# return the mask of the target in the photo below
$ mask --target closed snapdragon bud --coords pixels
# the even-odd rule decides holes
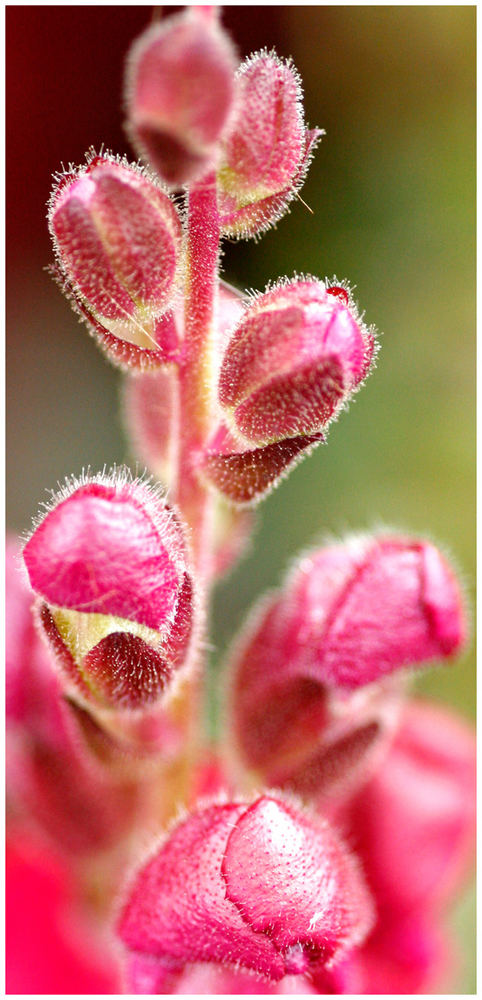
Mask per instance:
[[[223,144],[223,154],[218,173],[219,207],[222,230],[230,236],[250,236],[262,231],[282,216],[304,181],[315,143],[322,134],[319,130],[307,131],[304,122],[301,82],[291,61],[283,61],[273,52],[262,51],[250,56],[241,66],[237,74],[238,92],[237,117]]]
[[[234,103],[236,58],[234,48],[228,36],[219,25],[215,16],[207,17],[201,9],[192,8],[146,30],[133,45],[127,65],[126,88],[127,110],[127,131],[136,150],[170,186],[177,188],[196,180],[214,166],[218,156],[219,141],[228,126]]]
[[[133,992],[171,992],[186,965],[195,962],[207,962],[254,972],[276,982],[288,974],[300,975],[335,963],[349,948],[363,940],[372,923],[372,905],[356,863],[328,823],[316,820],[293,802],[275,794],[265,794],[252,803],[231,801],[200,807],[174,827],[163,844],[133,878],[119,923],[119,935],[129,951],[129,986]]]
[[[353,537],[343,544],[330,546],[308,555],[295,567],[287,582],[286,596],[289,607],[288,639],[290,655],[303,662],[306,674],[331,685],[349,690],[377,681],[401,668],[454,657],[464,647],[467,631],[461,588],[451,567],[440,551],[426,540],[396,535]]]
[[[396,725],[402,701],[403,668],[452,657],[463,647],[466,628],[460,589],[452,570],[436,547],[426,541],[388,535],[356,538],[309,553],[296,564],[281,590],[263,601],[241,633],[231,658],[232,693],[231,728],[243,762],[272,784],[292,788],[305,797],[318,799],[348,793],[354,782],[368,779]]]
[[[49,226],[57,256],[59,282],[71,299],[73,306],[87,322],[90,330],[111,359],[127,367],[143,367],[173,360],[176,346],[176,331],[170,311],[179,281],[182,236],[180,219],[173,201],[145,171],[109,155],[90,156],[84,166],[60,176],[53,190],[48,211]]]
[[[224,355],[219,380],[219,401],[232,431],[250,444],[264,445],[299,436],[318,434],[334,418],[368,372],[374,353],[373,333],[361,323],[345,289],[337,286],[331,290],[321,281],[314,279],[294,279],[271,289],[255,298],[231,336]]]
[[[44,629],[58,657],[68,686],[86,705],[120,709],[144,708],[156,702],[172,681],[174,673],[186,661],[193,622],[193,589],[182,528],[160,493],[141,480],[132,481],[127,474],[117,472],[90,477],[68,484],[29,538],[23,553],[32,588],[38,597],[38,613]]]

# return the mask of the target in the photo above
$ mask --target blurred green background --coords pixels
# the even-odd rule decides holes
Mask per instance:
[[[291,213],[258,243],[226,244],[223,277],[241,287],[263,289],[268,280],[298,272],[349,280],[367,320],[383,334],[377,369],[329,435],[328,444],[303,463],[259,509],[258,528],[251,552],[217,591],[213,616],[213,677],[229,639],[257,594],[278,583],[293,555],[329,535],[388,527],[432,537],[453,559],[465,583],[468,607],[474,608],[475,556],[475,416],[475,7],[471,6],[227,7],[223,19],[238,42],[241,56],[265,45],[294,60],[304,83],[307,121],[326,130],[301,195],[315,214],[295,200]],[[51,258],[43,215],[52,173],[64,161],[80,162],[89,144],[130,152],[122,131],[120,101],[123,55],[131,39],[150,21],[150,7],[7,8],[7,37],[10,41],[7,134],[8,172],[7,519],[10,530],[24,531],[49,486],[90,464],[94,470],[130,459],[121,429],[118,397],[119,375],[106,364],[42,269]],[[475,713],[474,641],[458,664],[429,671],[414,682],[417,689],[450,704],[472,718]],[[455,916],[467,951],[473,946],[473,898],[468,895]],[[457,986],[460,993],[475,992],[471,961]]]

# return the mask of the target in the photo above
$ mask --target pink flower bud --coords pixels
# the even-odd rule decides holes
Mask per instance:
[[[347,949],[363,940],[370,927],[372,918],[371,902],[355,863],[326,822],[316,822],[290,802],[266,794],[251,804],[233,802],[207,806],[189,815],[173,829],[164,844],[141,869],[132,883],[119,923],[120,936],[132,955],[133,964],[150,970],[150,978],[164,986],[190,962],[212,962],[248,969],[277,981],[287,973],[302,974],[307,970],[335,962]]]
[[[323,799],[349,792],[354,782],[368,779],[396,725],[401,702],[401,676],[390,676],[401,668],[451,656],[464,645],[465,625],[460,592],[451,570],[438,551],[430,543],[399,537],[359,538],[306,555],[291,572],[282,590],[261,602],[240,637],[232,655],[231,731],[244,762],[271,784],[291,788],[304,797]]]
[[[336,689],[305,675],[296,659],[291,659],[286,624],[288,617],[287,602],[277,594],[260,602],[239,640],[232,659],[231,715],[228,731],[244,764],[262,776],[264,781],[274,786],[288,788],[306,799],[322,802],[325,808],[331,800],[347,795],[369,778],[396,726],[402,698],[399,684],[390,679],[379,685],[371,685],[353,692]]]
[[[448,658],[461,651],[467,635],[461,591],[452,569],[435,546],[422,540],[387,535],[383,536],[351,538],[347,543],[320,550],[304,558],[291,575],[285,591],[290,616],[286,624],[286,659],[298,662],[298,670],[307,676],[329,685],[351,689],[367,684],[408,665],[419,665],[432,660]]]
[[[367,373],[373,352],[373,339],[357,318],[355,310],[320,281],[296,279],[269,290],[255,299],[232,335],[224,355],[219,380],[219,401],[233,430],[251,444],[264,445],[301,435],[316,435],[334,418]]]
[[[142,766],[146,755],[169,763],[179,751],[180,732],[163,707],[156,706],[150,712],[118,714],[112,727],[112,713],[104,712],[100,726],[86,710],[67,697],[52,654],[33,622],[32,612],[35,596],[28,586],[25,573],[19,574],[19,546],[10,541],[7,548],[6,616],[7,628],[6,698],[7,702],[7,797],[9,809],[39,830],[52,843],[74,858],[88,857],[117,845],[117,857],[120,862],[119,845],[132,830],[151,820],[153,796],[157,796],[162,774],[161,769]]]
[[[131,140],[138,153],[153,166],[160,176],[171,186],[178,187],[192,182],[213,167],[217,159],[219,142],[228,125],[234,101],[236,60],[234,48],[228,36],[214,18],[206,19],[195,8],[148,28],[132,46],[127,67],[126,92],[128,117],[127,128]]]
[[[418,910],[437,914],[440,907],[460,885],[472,860],[475,838],[475,738],[469,727],[445,710],[419,701],[407,706],[397,735],[383,762],[371,780],[337,816],[337,824],[345,831],[359,856],[381,913],[391,912],[408,915]]]
[[[242,64],[238,72],[238,111],[234,125],[224,142],[223,155],[218,174],[220,215],[223,231],[232,236],[251,236],[267,228],[284,214],[289,204],[303,183],[314,145],[322,133],[318,129],[308,133],[304,124],[301,84],[297,73],[290,61],[282,61],[275,54],[262,51],[251,56]]]
[[[176,518],[159,493],[140,480],[131,481],[127,473],[111,473],[69,483],[26,544],[23,555],[33,589],[40,598],[40,619],[71,683],[85,701],[103,707],[130,708],[146,706],[158,699],[187,654],[193,615],[193,587],[188,568],[183,532]]]
[[[110,357],[126,366],[156,364],[174,359],[176,336],[172,319],[165,314],[171,306],[178,284],[182,237],[180,220],[174,204],[166,193],[141,168],[110,156],[89,156],[86,166],[59,177],[50,199],[48,217],[61,274],[59,279],[75,308],[88,323],[90,330]]]
[[[70,854],[85,855],[111,846],[132,824],[137,813],[141,816],[144,808],[144,782],[135,781],[126,773],[125,750],[121,755],[117,744],[117,770],[104,768],[104,762],[91,752],[93,741],[82,724],[81,713],[76,714],[63,692],[51,653],[34,626],[32,614],[34,595],[18,571],[17,560],[19,551],[13,542],[9,542],[7,552],[6,618],[7,626],[6,698],[7,702],[7,800],[18,815],[27,815],[55,843]],[[104,736],[104,757],[109,747],[109,740]],[[90,729],[95,731],[96,727],[91,720]]]

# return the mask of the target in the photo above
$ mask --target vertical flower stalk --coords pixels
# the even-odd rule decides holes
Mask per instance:
[[[191,8],[144,33],[133,46],[127,73],[128,130],[139,151],[172,189],[186,185],[187,226],[185,239],[183,343],[178,360],[179,413],[176,466],[171,483],[172,496],[188,526],[194,573],[199,587],[198,638],[205,636],[214,529],[214,497],[197,475],[198,456],[202,453],[212,428],[216,393],[215,370],[215,344],[220,235],[215,168],[219,154],[219,141],[227,127],[233,110],[236,59],[232,43],[219,24],[214,7]],[[200,738],[201,656],[202,644],[196,643],[198,651],[194,670],[181,691],[176,703],[186,731],[185,754],[173,776],[173,801],[187,797],[192,759]]]
[[[176,501],[190,529],[193,562],[200,587],[198,628],[202,637],[207,631],[208,597],[207,589],[211,563],[211,549],[213,534],[214,498],[197,476],[194,457],[203,449],[210,430],[214,400],[211,371],[214,361],[213,355],[215,310],[217,295],[220,235],[218,222],[215,174],[210,173],[205,179],[191,186],[188,196],[188,222],[183,354],[179,370],[179,404],[180,412],[177,478],[174,491]],[[197,755],[202,734],[199,719],[202,715],[201,663],[199,658],[202,654],[198,646],[196,669],[188,680],[179,708],[184,719],[186,737],[185,752],[172,773],[173,801],[189,794],[193,761]]]

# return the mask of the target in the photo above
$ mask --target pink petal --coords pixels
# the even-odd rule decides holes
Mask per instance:
[[[176,604],[180,579],[178,565],[182,551],[182,542],[173,529],[168,511],[160,504],[155,507],[142,486],[128,484],[119,487],[92,481],[76,490],[69,497],[50,511],[31,537],[24,550],[24,557],[33,589],[51,604],[80,611],[112,615],[138,622],[157,630],[162,629]]]
[[[120,977],[114,952],[110,944],[88,920],[80,908],[80,894],[71,876],[59,856],[35,838],[18,833],[11,836],[7,846],[6,921],[7,932],[6,949],[7,993],[27,995],[71,995],[114,994],[120,991]]]
[[[221,869],[227,839],[237,818],[244,812],[244,805],[228,804],[208,807],[202,812],[190,814],[172,833],[158,853],[139,872],[132,886],[129,900],[122,913],[119,928],[121,938],[131,950],[151,956],[168,964],[179,962],[210,961],[233,964],[237,963],[277,979],[283,975],[283,962],[267,937],[254,934],[233,904],[227,899]]]
[[[364,938],[372,922],[371,902],[356,866],[327,824],[313,825],[302,813],[285,803],[264,795],[237,819],[228,841],[222,869],[226,884],[227,898],[233,902],[254,931],[266,934],[283,955],[286,972],[304,972],[311,960],[321,959],[324,964]]]
[[[453,893],[465,877],[473,855],[475,814],[475,742],[470,728],[446,711],[428,704],[413,702],[406,708],[399,733],[376,774],[349,806],[344,822],[351,831],[350,837],[361,859],[370,885],[380,903],[399,912],[410,913],[417,909],[432,910]]]

